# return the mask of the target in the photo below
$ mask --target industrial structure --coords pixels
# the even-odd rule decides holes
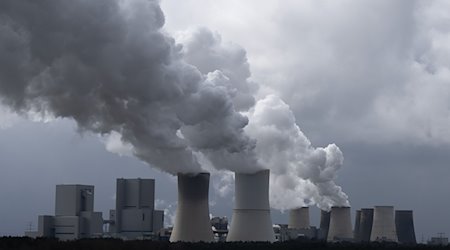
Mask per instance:
[[[332,207],[330,215],[330,220],[328,233],[327,237],[327,241],[353,241],[353,234],[351,220],[351,214],[350,207]]]
[[[155,179],[139,179],[117,179],[116,192],[116,206],[114,210],[110,210],[109,227],[109,232],[112,237],[118,237],[124,239],[137,239],[154,238],[158,231],[164,227],[164,211],[160,210],[155,210],[154,206],[155,202]]]
[[[231,224],[231,226],[227,237],[227,241],[257,241],[274,242],[275,240],[270,211],[269,198],[269,170],[263,170],[255,173],[235,173],[235,202]]]
[[[318,236],[318,239],[323,240],[327,240],[328,233],[330,221],[330,212],[325,210],[321,210],[320,221]]]
[[[290,210],[289,215],[289,222],[288,226],[289,228],[298,229],[306,229],[310,228],[310,226],[309,207],[303,207],[299,208]]]
[[[83,238],[102,237],[103,233],[103,223],[102,212],[93,212],[94,204],[94,186],[82,185],[56,185],[55,216],[45,215],[38,216],[38,232],[26,232],[26,235],[32,237],[44,237],[57,238],[61,240],[73,240]]]
[[[361,241],[360,238],[360,228],[361,210],[356,210],[355,215],[355,224],[353,232],[353,237],[355,242],[357,242]]]
[[[374,209],[370,208],[362,208],[361,211],[359,227],[359,231],[358,235],[359,235],[358,241],[363,242],[370,242],[371,230],[372,232],[373,217]]]
[[[373,241],[385,241],[396,242],[398,241],[397,236],[394,217],[394,206],[375,206],[374,210],[373,221],[370,240]]]
[[[413,211],[411,210],[396,210],[395,213],[395,222],[396,230],[398,238],[398,242],[404,244],[416,244],[416,239],[414,227],[413,216]]]
[[[214,239],[213,233],[209,216],[209,206],[208,202],[209,190],[209,173],[185,174],[178,173],[178,203],[175,222],[170,239],[171,242],[183,241],[188,242],[212,242]]]

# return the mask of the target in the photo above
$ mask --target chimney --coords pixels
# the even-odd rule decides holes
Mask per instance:
[[[209,206],[208,202],[209,184],[209,173],[192,173],[184,174],[178,173],[178,203],[176,217],[174,227],[170,239],[171,242],[183,241],[188,242],[197,242],[201,241],[206,242],[212,242],[214,239],[209,216]]]
[[[351,220],[351,214],[350,207],[332,207],[330,217],[329,231],[328,232],[327,241],[342,241],[346,240],[349,241],[353,240],[353,234]]]
[[[269,197],[269,170],[263,170],[252,174],[240,173],[235,173],[235,204],[230,229],[227,237],[227,241],[257,241],[274,242],[275,238],[273,228],[270,212]]]
[[[373,241],[384,241],[397,242],[397,235],[395,226],[394,215],[394,206],[375,206],[373,218],[373,222],[371,235],[370,240]]]
[[[396,230],[398,237],[398,241],[403,244],[413,245],[416,244],[416,240],[413,219],[413,211],[411,210],[398,210],[396,211],[395,212],[395,218]]]
[[[359,241],[364,242],[370,242],[370,238],[372,229],[373,219],[374,209],[370,208],[363,208],[362,210],[361,208],[361,213],[359,231]]]
[[[289,221],[288,228],[301,229],[309,229],[310,227],[309,208],[310,207],[300,207],[302,208],[298,208],[290,210],[289,217]]]
[[[330,213],[329,211],[321,210],[320,226],[319,230],[319,234],[318,238],[321,240],[326,240],[328,235],[329,226],[330,222]]]
[[[357,210],[355,214],[355,218],[354,235],[354,240],[355,242],[359,242],[361,241],[360,236],[360,228],[361,210]]]

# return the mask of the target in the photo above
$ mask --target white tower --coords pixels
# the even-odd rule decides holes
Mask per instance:
[[[239,173],[235,173],[235,207],[233,213],[230,230],[227,237],[227,241],[261,241],[274,242],[275,238],[272,223],[270,212],[269,197],[269,170],[263,170],[252,174]]]
[[[183,241],[188,242],[212,242],[214,239],[209,216],[209,206],[208,202],[209,188],[209,173],[187,174],[178,173],[178,201],[177,212],[174,227],[170,239],[171,242]]]
[[[330,217],[330,221],[329,230],[327,238],[327,242],[328,241],[353,240],[353,233],[352,229],[351,218],[350,207],[332,207]]]
[[[300,207],[302,208],[298,208],[290,210],[289,217],[289,221],[288,228],[301,229],[309,229],[310,227],[309,207]]]
[[[394,206],[375,206],[374,211],[372,228],[370,240],[373,241],[387,241],[396,242],[398,241],[397,236],[394,217]]]

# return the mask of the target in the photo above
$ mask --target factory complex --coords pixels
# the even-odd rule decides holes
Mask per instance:
[[[394,210],[394,206],[378,206],[356,210],[354,224],[352,224],[350,207],[332,207],[330,211],[321,210],[320,225],[316,227],[310,225],[309,207],[300,207],[289,211],[289,224],[273,224],[271,217],[269,198],[269,170],[264,170],[254,173],[235,173],[235,194],[234,207],[230,225],[226,217],[218,217],[210,218],[209,207],[209,173],[178,173],[178,204],[173,227],[164,228],[164,210],[155,210],[155,179],[117,179],[116,188],[116,207],[109,211],[109,219],[103,219],[102,212],[94,212],[94,186],[84,185],[56,185],[55,215],[39,215],[38,220],[38,231],[26,231],[25,236],[57,238],[61,240],[72,240],[84,238],[100,238],[109,237],[127,240],[143,239],[162,240],[173,242],[212,242],[219,241],[242,242],[270,242],[303,239],[314,239],[332,242],[346,241],[351,242],[392,242],[411,245],[416,244],[413,216],[412,210]]]

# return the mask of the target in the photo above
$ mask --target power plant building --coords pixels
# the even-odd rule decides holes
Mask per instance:
[[[56,185],[55,216],[43,215],[38,217],[38,232],[27,232],[26,235],[41,237],[54,237],[63,240],[73,240],[83,238],[102,237],[103,233],[103,223],[102,212],[93,212],[94,204],[94,186],[82,185]]]
[[[110,211],[109,228],[111,236],[126,239],[139,239],[150,238],[156,235],[160,229],[164,228],[164,211],[159,210],[155,210],[155,181],[152,179],[139,179],[117,179],[116,186],[116,209]]]
[[[370,242],[373,220],[374,209],[370,208],[362,208],[361,211],[359,225],[359,230],[358,237],[359,235],[358,241],[363,242]]]
[[[289,221],[288,228],[299,229],[306,229],[310,228],[310,224],[309,207],[303,207],[299,208],[290,210],[289,215]]]

